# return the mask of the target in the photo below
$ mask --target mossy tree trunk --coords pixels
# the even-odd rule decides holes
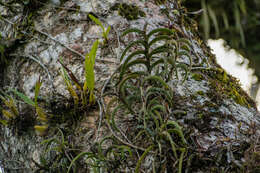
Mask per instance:
[[[187,15],[185,7],[177,0],[119,1],[114,0],[78,1],[65,1],[59,6],[44,1],[16,2],[6,0],[0,3],[0,12],[1,44],[5,51],[0,52],[1,60],[1,120],[2,124],[0,134],[0,165],[8,172],[65,172],[70,169],[70,172],[88,172],[92,171],[109,172],[250,172],[260,170],[258,145],[260,119],[255,104],[241,88],[238,81],[227,73],[216,63],[214,55],[197,34],[197,23]],[[94,69],[95,75],[95,104],[88,103],[88,93],[84,93],[83,84],[91,72],[84,68],[84,58],[95,54],[92,45],[99,38],[100,43],[97,49]],[[95,22],[88,17],[89,13],[99,19]],[[107,37],[105,32],[110,25],[111,29]],[[37,90],[40,86],[39,96]]]

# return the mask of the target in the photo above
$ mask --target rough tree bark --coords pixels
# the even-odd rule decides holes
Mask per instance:
[[[0,165],[8,172],[63,172],[67,170],[72,160],[83,151],[88,152],[73,164],[71,172],[87,172],[97,170],[101,172],[152,172],[251,172],[260,170],[258,141],[260,120],[255,104],[240,87],[236,79],[226,73],[215,61],[215,56],[200,38],[197,33],[196,23],[188,16],[187,11],[178,0],[150,0],[146,1],[136,0],[127,1],[121,0],[94,0],[90,1],[72,0],[48,3],[44,1],[18,1],[1,0],[0,7],[0,26],[1,40],[0,45],[4,48],[1,54],[0,89],[15,98],[19,115],[6,126],[0,125]],[[183,40],[189,44],[188,49],[178,42],[180,47],[176,53],[180,54],[176,60],[176,64],[183,68],[177,68],[179,79],[174,72],[167,84],[171,94],[169,103],[162,96],[165,111],[157,109],[162,119],[155,119],[154,123],[148,118],[144,120],[135,118],[143,114],[143,109],[130,111],[120,110],[115,112],[115,123],[105,119],[109,113],[105,109],[115,95],[119,95],[119,100],[113,104],[112,108],[119,104],[122,97],[117,89],[116,80],[120,77],[111,77],[120,65],[120,57],[123,51],[131,41],[141,39],[137,33],[131,33],[124,37],[120,36],[126,29],[135,28],[142,30],[147,24],[147,32],[157,28],[167,28],[173,30],[175,41]],[[57,61],[61,56],[65,66],[72,71],[80,83],[84,83],[84,62],[85,54],[90,51],[92,45],[98,38],[102,43],[97,52],[95,68],[96,81],[95,92],[97,104],[91,106],[75,108],[72,96],[69,93],[60,73],[61,64]],[[48,117],[48,131],[39,136],[34,129],[34,125],[41,124],[37,119],[35,108],[25,103],[9,89],[15,89],[31,98],[34,97],[35,86],[40,76],[42,83],[38,102],[47,114],[52,116]],[[111,26],[111,30],[106,41],[102,35],[102,29],[87,17],[89,13],[97,17],[105,27]],[[113,140],[104,142],[101,152],[98,143],[108,135]],[[2,99],[1,104],[2,110],[9,110]],[[183,69],[187,69],[188,75],[185,81]],[[57,140],[47,141],[42,145],[43,140],[53,138]],[[137,102],[133,110],[144,103]],[[182,49],[190,54],[181,54]],[[103,93],[113,92],[105,97]],[[143,92],[148,92],[143,85]],[[1,118],[7,120],[2,113]],[[174,127],[170,134],[170,126]],[[96,163],[99,167],[92,167]],[[140,48],[136,46],[132,50]],[[140,86],[137,81],[135,85]],[[162,93],[158,92],[156,96]],[[135,138],[138,133],[139,137]]]

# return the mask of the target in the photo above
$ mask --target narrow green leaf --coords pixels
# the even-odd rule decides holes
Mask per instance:
[[[4,125],[5,126],[9,125],[8,124],[8,121],[6,120],[1,120],[0,118],[0,123]]]
[[[187,39],[183,38],[181,38],[176,41],[179,43],[181,43],[187,46],[187,47],[191,47],[192,45],[191,41]]]
[[[144,50],[138,50],[132,53],[126,58],[125,59],[123,63],[126,64],[134,57],[138,55],[145,55],[146,51]]]
[[[108,36],[108,35],[111,29],[111,26],[107,26],[109,27],[107,28],[104,34],[104,38],[106,38],[107,40]]]
[[[209,15],[210,17],[213,22],[213,23],[215,30],[215,34],[216,38],[219,37],[219,28],[216,15],[215,13],[209,5],[208,4],[208,9]]]
[[[242,45],[245,49],[246,45],[246,44],[244,32],[242,26],[240,28],[240,36]]]
[[[87,155],[93,155],[93,153],[87,152],[82,152],[76,156],[71,162],[67,171],[67,173],[69,173],[72,166],[79,158],[84,156]]]
[[[160,46],[152,50],[148,55],[148,57],[151,57],[157,54],[162,53],[167,53],[171,54],[172,52],[172,50],[168,47],[164,45],[162,46]]]
[[[208,14],[208,11],[206,5],[205,0],[202,0],[201,3],[201,4],[203,11],[203,22],[204,22],[203,24],[205,39],[208,39],[209,38],[210,30],[210,22]]]
[[[154,145],[152,145],[148,147],[141,156],[137,163],[137,165],[135,169],[135,173],[139,173],[139,170],[141,166],[141,164],[144,159],[149,152],[153,149]]]
[[[155,29],[151,31],[147,34],[147,38],[149,39],[152,35],[159,32],[163,33],[164,36],[167,32],[168,35],[173,35],[174,33],[174,31],[170,29],[166,28],[158,28],[156,29]]]
[[[167,137],[170,142],[172,148],[173,154],[176,159],[178,158],[176,150],[175,143],[174,143],[172,138],[170,134],[166,131],[164,131],[163,134]]]
[[[158,110],[159,111],[160,110],[165,113],[167,112],[165,106],[161,105],[157,104],[159,105],[156,105],[152,107],[151,108],[152,113],[153,111]]]
[[[186,150],[184,149],[186,148],[182,148],[180,149],[181,151],[181,155],[179,159],[178,172],[178,173],[182,173],[182,166],[184,154]]]
[[[234,15],[236,30],[239,31],[240,31],[241,26],[240,13],[239,9],[238,8],[236,3],[234,1],[234,11],[233,9],[234,13]]]
[[[40,90],[40,88],[42,84],[40,77],[39,78],[37,82],[36,81],[35,90],[35,101],[34,99],[36,106],[37,104],[37,100]]]
[[[96,53],[98,48],[99,42],[99,40],[96,40],[93,44],[91,50],[89,54],[90,60],[91,58],[91,63],[92,67],[93,67],[95,63]]]
[[[246,7],[246,3],[245,0],[238,0],[240,1],[235,1],[239,3],[239,4],[240,9],[245,16],[247,13]]]
[[[89,18],[102,28],[103,32],[105,32],[105,28],[104,27],[99,19],[90,14],[89,15],[88,14]]]
[[[161,35],[154,38],[154,39],[149,42],[149,47],[150,47],[154,44],[159,41],[166,40],[170,40],[173,38],[171,36],[167,35]]]
[[[222,16],[225,27],[226,30],[229,29],[229,25],[228,18],[225,11],[223,13],[222,11]]]
[[[144,83],[145,82],[149,80],[152,80],[156,82],[158,82],[167,89],[169,89],[170,88],[168,84],[159,76],[151,76],[153,75],[147,77],[143,80],[142,85],[143,87]]]
[[[178,65],[177,63],[175,70],[176,68],[176,75],[178,75],[177,72],[177,68],[180,68],[184,70],[185,72],[185,74],[182,82],[183,84],[186,80],[188,76],[188,72],[189,72],[188,68],[185,64],[179,63]]]
[[[170,121],[167,122],[167,126],[174,126],[177,131],[177,133],[181,138],[184,144],[187,144],[187,142],[183,134],[181,126],[175,121],[168,120]]]
[[[10,91],[11,91],[19,97],[26,103],[32,106],[35,106],[35,102],[28,97],[22,93],[14,89],[10,89]]]
[[[190,53],[184,50],[180,51],[178,53],[179,56],[185,56],[189,58],[190,67],[191,69],[192,63],[192,59]]]
[[[85,56],[85,81],[83,89],[84,92],[86,92],[86,88],[88,88],[90,93],[90,95],[89,99],[90,103],[91,103],[95,102],[94,93],[93,93],[95,86],[95,78],[94,69],[96,54],[98,48],[99,42],[97,39],[93,44],[91,49],[90,53]]]
[[[137,59],[135,60],[134,60],[125,65],[125,69],[128,69],[133,66],[138,64],[142,64],[146,67],[147,71],[149,67],[147,66],[149,65],[147,61],[144,59]]]
[[[128,34],[133,32],[136,33],[141,34],[141,35],[145,34],[145,32],[137,28],[133,28],[129,29],[123,32],[121,36],[123,37],[124,36]]]
[[[145,42],[142,40],[136,40],[138,41],[134,41],[128,44],[126,48],[124,50],[120,58],[120,63],[122,61],[125,55],[130,48],[136,46],[140,44],[144,46],[145,48]]]
[[[137,51],[136,51],[129,55],[125,60],[121,66],[120,72],[120,76],[121,80],[123,76],[124,75],[126,70],[127,70],[127,65],[130,60],[136,56],[143,55],[145,55],[146,52],[143,50],[139,50]]]
[[[128,80],[136,78],[140,76],[141,75],[133,73],[123,78],[118,85],[118,88],[119,92],[123,92],[122,91],[123,86]]]

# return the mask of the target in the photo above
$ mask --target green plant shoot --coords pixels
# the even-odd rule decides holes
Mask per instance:
[[[108,36],[110,29],[111,31],[111,26],[108,26],[106,30],[105,28],[99,19],[90,14],[88,15],[90,19],[102,28],[102,36],[105,40],[105,43],[109,42],[108,41]]]
[[[86,97],[87,90],[89,93],[89,103],[91,104],[95,102],[94,92],[95,82],[95,78],[94,69],[96,54],[99,43],[99,42],[100,41],[96,40],[93,45],[91,49],[90,53],[86,54],[85,59],[85,80],[83,89],[83,93]]]

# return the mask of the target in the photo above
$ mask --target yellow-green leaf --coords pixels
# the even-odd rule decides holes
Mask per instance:
[[[43,135],[46,131],[48,129],[48,125],[35,125],[34,128],[40,135]]]
[[[15,117],[15,115],[14,115],[10,112],[6,110],[2,110],[2,113],[4,116],[5,117],[8,119],[11,119]]]
[[[37,82],[36,81],[35,90],[35,104],[37,104],[37,99],[39,94],[40,88],[42,84],[40,78],[40,76]]]
[[[47,122],[48,121],[47,116],[43,109],[40,107],[36,106],[36,112],[38,116],[38,119],[42,122]]]

